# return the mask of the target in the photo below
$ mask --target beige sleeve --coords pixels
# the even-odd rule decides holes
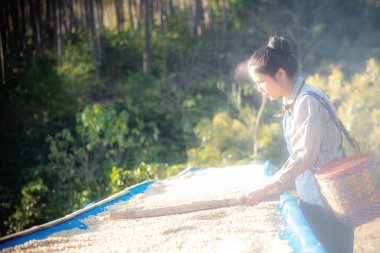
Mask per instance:
[[[323,126],[323,113],[325,113],[319,101],[313,97],[309,96],[304,96],[299,99],[295,105],[293,113],[296,120],[292,130],[292,136],[291,143],[292,155],[287,160],[280,170],[271,178],[272,182],[279,187],[281,187],[290,181],[294,181],[295,178],[303,172],[315,164],[321,149]]]

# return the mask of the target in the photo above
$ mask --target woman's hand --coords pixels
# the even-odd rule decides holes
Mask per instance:
[[[259,204],[261,201],[266,195],[267,191],[263,188],[260,188],[253,191],[248,194],[244,195],[239,198],[238,199],[238,203],[242,205],[248,205],[253,206]]]

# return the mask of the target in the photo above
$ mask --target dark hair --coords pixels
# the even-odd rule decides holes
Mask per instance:
[[[297,74],[298,68],[298,64],[296,59],[293,53],[290,49],[290,43],[284,38],[280,36],[271,36],[266,46],[264,46],[256,50],[249,59],[248,66],[253,68],[253,70],[261,73],[269,75],[273,77],[277,72],[279,68],[283,68],[285,70],[289,77],[293,77]]]

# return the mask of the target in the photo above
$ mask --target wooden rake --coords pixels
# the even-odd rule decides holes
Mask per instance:
[[[239,204],[237,199],[223,199],[219,200],[199,201],[186,204],[165,207],[149,209],[134,210],[120,211],[114,212],[110,214],[110,219],[135,219],[147,217],[155,217],[171,215],[187,213],[200,211],[205,210],[215,209],[228,207],[235,206]],[[268,196],[263,199],[262,202],[278,201],[278,197]]]

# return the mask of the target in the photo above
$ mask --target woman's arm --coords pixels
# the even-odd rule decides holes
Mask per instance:
[[[293,184],[293,182],[289,181],[288,184],[284,185],[280,187],[274,183],[269,180],[267,182],[253,191],[245,195],[243,195],[239,198],[238,199],[239,204],[246,205],[255,205],[261,202],[264,198],[268,199],[272,197],[276,197],[280,195],[283,192],[292,188]]]
[[[292,133],[292,138],[291,142],[292,150],[292,154],[280,170],[263,184],[258,187],[253,191],[239,198],[239,203],[247,205],[253,205],[257,204],[265,197],[269,195],[279,194],[288,189],[294,182],[295,178],[307,169],[314,165],[320,152],[322,139],[323,128],[323,124],[325,116],[325,110],[321,108],[321,104],[314,97],[308,96],[302,96],[298,102],[293,111],[297,128]]]

